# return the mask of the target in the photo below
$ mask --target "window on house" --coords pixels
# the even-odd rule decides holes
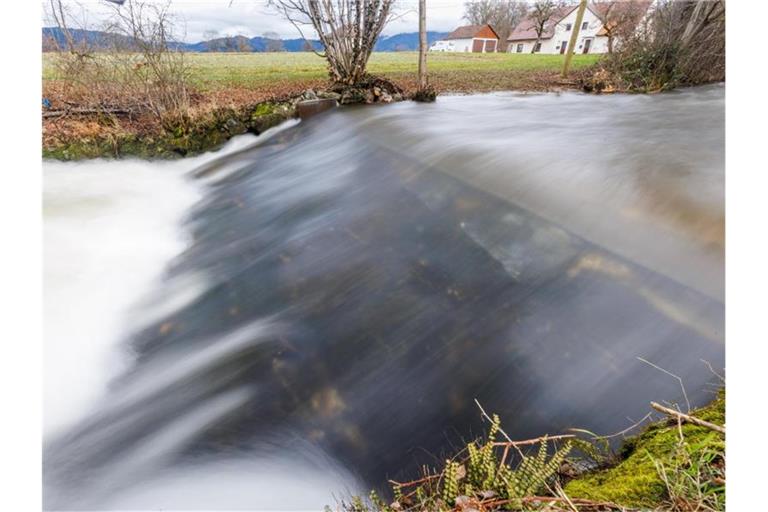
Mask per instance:
[[[534,52],[539,52],[541,50],[541,46],[542,44],[543,43],[539,42],[535,44]]]
[[[517,53],[522,53],[524,45],[522,44],[518,44],[516,50]]]
[[[581,30],[586,30],[588,27],[589,23],[587,22],[583,22],[581,28]]]
[[[567,23],[565,27],[565,31],[570,31],[572,29],[572,25],[571,23]]]

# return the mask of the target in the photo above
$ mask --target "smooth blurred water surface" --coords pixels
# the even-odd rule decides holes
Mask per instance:
[[[578,427],[601,433],[619,431],[647,413],[649,400],[682,401],[679,382],[638,360],[644,358],[682,377],[693,406],[709,400],[715,379],[701,360],[724,365],[724,86],[710,86],[657,95],[507,94],[443,97],[431,105],[413,103],[337,110],[259,138],[239,138],[219,154],[173,163],[131,162],[45,163],[46,375],[59,376],[46,388],[45,499],[46,509],[317,509],[348,492],[361,492],[416,473],[420,463],[433,464],[484,428],[473,399],[501,415],[506,432],[521,438]]]

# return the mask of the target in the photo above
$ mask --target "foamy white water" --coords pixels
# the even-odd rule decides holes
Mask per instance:
[[[115,161],[97,160],[73,163],[44,161],[44,434],[47,439],[66,432],[69,427],[117,404],[107,392],[110,381],[131,367],[132,358],[126,343],[130,334],[190,303],[207,287],[205,275],[188,274],[169,280],[164,272],[169,262],[187,248],[190,241],[182,223],[188,211],[203,195],[204,181],[191,179],[188,173],[208,161],[252,145],[291,125],[293,121],[259,138],[250,135],[234,138],[221,151],[174,162],[130,160]],[[235,509],[247,504],[279,508],[316,509],[334,501],[333,490],[350,490],[357,485],[354,478],[322,453],[305,446],[299,460],[284,456],[223,459],[189,467],[169,469],[158,477],[113,493],[113,481],[142,481],[136,475],[176,453],[174,448],[216,418],[239,406],[250,394],[238,388],[214,401],[201,403],[200,407],[150,436],[143,448],[124,457],[118,469],[95,488],[94,499],[71,497],[73,503],[96,509]],[[181,358],[142,381],[146,388],[129,390],[124,399],[148,393],[188,367],[201,364],[198,360]],[[242,340],[237,338],[211,346],[214,353],[242,345]]]
[[[120,347],[119,342],[136,320],[128,311],[158,280],[167,262],[183,250],[187,242],[180,224],[184,213],[201,195],[195,184],[182,176],[189,163],[160,164],[130,160],[117,162],[95,161],[80,163],[44,162],[44,431],[48,434],[65,427],[80,418],[105,390],[108,380],[123,368],[128,356]]]
[[[201,185],[185,175],[202,164],[260,142],[297,122],[290,121],[257,137],[249,134],[233,138],[220,150],[192,158],[170,162],[135,160],[66,162],[47,161],[43,162],[44,210],[44,431],[46,437],[81,419],[104,392],[110,378],[117,375],[131,359],[120,342],[128,333],[192,301],[203,287],[202,278],[168,283],[161,292],[156,287],[167,263],[184,250],[189,241],[181,226],[184,214],[201,196]]]

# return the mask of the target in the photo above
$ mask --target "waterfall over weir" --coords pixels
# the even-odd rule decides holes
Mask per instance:
[[[440,98],[437,103],[341,109],[281,128],[263,138],[238,138],[218,154],[171,163],[129,162],[45,163],[46,369],[45,509],[317,509],[349,494],[383,486],[388,478],[409,478],[423,464],[432,464],[484,429],[474,399],[501,416],[506,432],[520,439],[575,427],[605,434],[621,430],[646,414],[650,400],[681,402],[680,382],[638,360],[645,359],[681,377],[693,406],[712,398],[714,377],[702,360],[721,368],[724,363],[724,87],[713,86],[651,96],[526,95],[504,94]]]

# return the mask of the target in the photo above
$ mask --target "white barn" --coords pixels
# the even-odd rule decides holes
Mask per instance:
[[[530,17],[525,18],[512,32],[508,38],[508,52],[516,53],[562,54],[566,52],[577,17],[578,6],[571,5],[558,9],[546,24],[541,37],[538,41],[534,22]],[[620,10],[622,15],[632,14],[636,24],[645,16],[651,3],[650,1],[614,1],[589,4],[585,10],[576,44],[575,53],[586,54],[603,54],[609,52],[609,42],[608,31],[604,20],[617,18]]]
[[[436,42],[430,47],[430,51],[447,52],[466,52],[485,53],[496,52],[498,47],[499,38],[495,31],[491,26],[487,25],[471,25],[459,27],[452,32],[444,39]]]

